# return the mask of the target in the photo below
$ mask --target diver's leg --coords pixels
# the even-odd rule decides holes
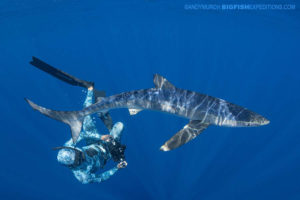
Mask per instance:
[[[89,115],[85,117],[83,123],[83,132],[82,136],[85,138],[87,143],[93,143],[96,139],[96,141],[100,140],[101,137],[98,132],[95,124],[91,116]],[[87,89],[87,95],[83,105],[84,108],[90,106],[92,103],[93,105],[94,97],[93,86]]]
[[[110,133],[111,136],[115,139],[120,141],[121,137],[121,134],[124,126],[122,122],[119,122],[115,123]]]
[[[85,117],[83,123],[83,131],[86,132],[93,132],[96,128],[96,127],[93,121],[91,116],[89,115]],[[87,95],[83,105],[84,108],[90,106],[93,102],[93,97],[94,99],[93,92],[93,88],[89,88],[87,91]]]
[[[85,117],[83,123],[83,131],[88,132],[93,132],[97,129],[96,128],[94,121],[93,121],[91,116],[89,115]],[[85,108],[89,106],[94,103],[93,102],[94,98],[93,87],[90,87],[87,91],[87,95],[83,105],[84,109]]]

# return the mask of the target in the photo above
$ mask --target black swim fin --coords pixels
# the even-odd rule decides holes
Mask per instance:
[[[108,130],[111,131],[113,126],[113,122],[111,117],[109,113],[110,112],[106,112],[104,113],[97,113],[98,116],[102,121]],[[94,93],[95,102],[97,102],[101,101],[102,98],[106,96],[105,91],[99,91],[95,89],[94,90],[93,89]]]
[[[81,80],[56,68],[53,67],[37,58],[33,56],[31,61],[30,64],[43,71],[63,81],[72,85],[87,88],[91,86],[94,86],[94,83],[92,82]]]
[[[94,86],[94,82],[92,82],[81,80],[73,76],[54,67],[53,67],[39,59],[33,56],[31,61],[30,64],[43,71],[65,82],[75,86],[79,86],[81,87],[88,88],[91,86],[95,87]],[[113,124],[112,118],[108,112],[104,113],[98,113],[99,118],[100,118],[108,130],[111,131]],[[104,91],[100,91],[93,89],[94,92],[95,102],[102,100],[100,99],[106,96]],[[78,138],[73,138],[74,141]]]

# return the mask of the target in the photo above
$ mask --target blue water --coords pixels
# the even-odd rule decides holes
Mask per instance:
[[[300,199],[300,134],[299,129],[300,73],[300,18],[299,9],[291,11],[219,11],[185,10],[183,5],[194,1],[122,0],[96,1],[62,0],[3,0],[0,4],[0,79],[1,129],[0,152],[1,159],[0,182],[0,199],[178,199],[241,199],[245,200],[272,199]],[[59,110],[80,110],[86,94],[82,89],[68,85],[30,66],[31,56],[35,56],[80,78],[96,82],[96,88],[107,91],[109,95],[131,90],[153,87],[152,77],[155,72],[164,76],[177,87],[183,88],[218,97],[248,108],[263,115],[271,121],[270,125],[254,128],[239,128],[209,127],[205,132],[185,146],[170,152],[158,151],[161,145],[186,124],[187,120],[173,116],[149,111],[145,111],[131,117],[125,109],[111,111],[114,121],[122,121],[125,125],[123,141],[127,146],[126,157],[129,165],[107,181],[100,184],[83,185],[76,180],[68,169],[58,164],[56,160],[56,152],[51,148],[61,145],[70,138],[70,131],[66,125],[45,117],[33,111],[22,98],[27,97],[44,106]],[[108,133],[99,120],[98,127],[101,133]],[[266,1],[273,4],[277,1]]]

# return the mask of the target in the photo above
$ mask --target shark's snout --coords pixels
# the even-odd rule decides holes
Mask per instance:
[[[261,125],[266,125],[270,123],[270,121],[268,119],[264,118],[264,119],[261,123]]]
[[[259,126],[266,125],[270,123],[270,121],[264,117],[260,115],[256,114],[256,116],[255,114],[249,122],[249,126]]]

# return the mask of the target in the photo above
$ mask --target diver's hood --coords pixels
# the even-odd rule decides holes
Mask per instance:
[[[67,158],[60,159],[63,161],[61,163],[66,166],[70,168],[74,168],[80,165],[86,159],[85,156],[84,152],[76,148],[72,147],[60,146],[62,147],[56,147],[52,149],[55,150],[60,150],[64,149],[67,150],[71,150],[75,153],[72,155],[68,155],[69,158],[65,159]]]

